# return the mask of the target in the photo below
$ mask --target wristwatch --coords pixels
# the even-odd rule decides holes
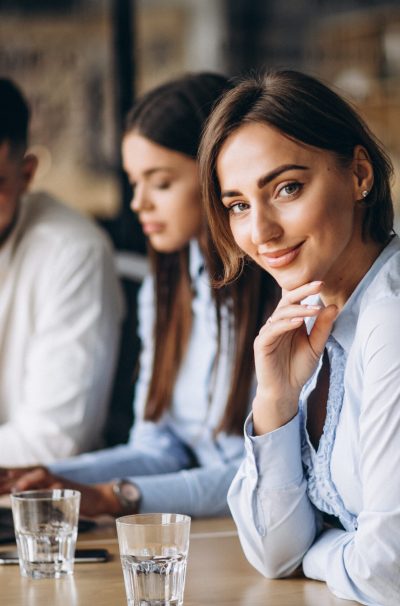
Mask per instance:
[[[141,494],[139,488],[132,482],[126,479],[121,479],[114,482],[113,487],[113,492],[121,506],[120,514],[125,515],[138,513],[141,499]]]

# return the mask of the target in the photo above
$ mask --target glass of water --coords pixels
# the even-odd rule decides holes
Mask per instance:
[[[35,579],[48,578],[60,578],[73,573],[75,548],[77,535],[80,499],[80,492],[67,489],[51,489],[20,492],[11,495],[11,502],[21,575],[27,577]]]
[[[116,520],[120,553],[127,597],[128,606],[182,606],[188,550],[191,518],[187,515],[164,513],[140,514],[121,517]]]

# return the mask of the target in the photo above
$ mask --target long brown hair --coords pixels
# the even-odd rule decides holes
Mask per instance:
[[[224,415],[217,430],[224,430],[229,433],[242,434],[244,421],[248,411],[249,399],[254,373],[254,363],[253,346],[254,340],[260,328],[276,306],[280,297],[280,289],[270,275],[265,272],[251,260],[246,260],[237,279],[213,291],[217,312],[217,320],[220,337],[222,322],[221,315],[223,308],[227,309],[230,321],[229,331],[230,347],[234,353],[232,375]],[[220,260],[208,229],[208,239],[205,253],[207,261],[207,266],[211,280],[216,283],[220,274]]]
[[[231,234],[227,212],[221,201],[219,184],[216,172],[216,161],[221,148],[228,136],[244,124],[251,123],[266,124],[275,128],[294,140],[335,153],[339,161],[345,164],[352,160],[354,148],[359,144],[365,148],[370,158],[374,171],[374,184],[363,204],[365,208],[363,223],[363,236],[383,244],[387,242],[393,229],[393,207],[389,182],[393,171],[391,162],[381,145],[354,109],[341,97],[317,79],[302,73],[290,70],[268,72],[265,76],[246,78],[227,93],[216,108],[208,123],[200,149],[200,171],[206,213],[217,251],[217,282],[223,285],[234,279],[242,269],[244,259]]]
[[[192,326],[192,301],[193,297],[189,267],[189,247],[173,253],[158,253],[149,244],[149,253],[154,280],[155,317],[154,328],[154,351],[152,372],[144,415],[145,419],[155,421],[171,406],[174,386],[187,348]],[[231,88],[228,80],[222,76],[208,73],[190,74],[153,89],[141,98],[128,115],[125,133],[135,132],[164,147],[196,159],[203,127],[214,105],[223,92]],[[234,356],[232,379],[224,414],[218,430],[240,433],[247,410],[250,386],[253,375],[252,343],[264,315],[265,303],[273,298],[267,292],[273,282],[256,268],[249,268],[238,282],[214,293],[219,331],[221,330],[221,309],[226,306],[230,319],[230,345]],[[204,227],[203,245],[199,243],[204,252],[204,242],[207,238],[207,227]],[[249,296],[254,294],[254,307],[249,306]],[[212,264],[212,253],[209,257]]]

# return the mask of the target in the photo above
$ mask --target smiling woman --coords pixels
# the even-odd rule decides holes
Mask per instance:
[[[353,160],[342,166],[334,153],[299,144],[274,128],[255,123],[242,126],[227,138],[222,147],[217,162],[217,173],[222,189],[222,200],[229,214],[229,222],[233,237],[242,250],[277,279],[282,288],[289,290],[314,280],[324,280],[325,301],[336,302],[342,297],[342,304],[371,263],[370,255],[360,254],[366,248],[362,238],[362,222],[364,210],[359,203],[364,189],[370,190],[373,182],[372,166],[366,152],[359,146],[355,148]],[[375,259],[379,243],[371,247],[371,254]],[[351,269],[342,262],[347,258],[353,258]]]
[[[400,239],[392,232],[393,212],[390,188],[391,162],[359,116],[342,98],[316,79],[297,72],[284,71],[241,82],[220,101],[209,122],[200,149],[200,163],[207,213],[218,256],[219,284],[232,280],[249,257],[276,279],[282,289],[282,299],[258,334],[254,345],[257,386],[252,413],[244,425],[248,452],[230,489],[229,500],[244,550],[251,563],[266,576],[287,576],[301,564],[307,577],[326,581],[335,595],[370,605],[394,606],[400,594],[398,563],[400,556],[400,452],[397,445],[400,428],[400,363],[398,352],[400,333]]]

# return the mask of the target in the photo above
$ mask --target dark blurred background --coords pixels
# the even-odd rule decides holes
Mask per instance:
[[[120,165],[120,143],[124,117],[136,96],[149,88],[185,71],[212,70],[234,76],[269,67],[297,68],[321,77],[354,103],[390,151],[398,174],[400,162],[400,1],[368,0],[121,0],[0,0],[0,75],[12,77],[21,87],[34,108],[30,141],[40,161],[34,189],[46,189],[81,211],[95,217],[109,233],[117,250],[117,260],[130,312],[127,317],[107,438],[109,444],[126,439],[131,420],[130,403],[134,386],[133,373],[137,352],[135,297],[144,270],[145,243],[140,228],[129,209],[129,190]],[[397,219],[400,214],[400,189],[398,181],[394,185]]]

